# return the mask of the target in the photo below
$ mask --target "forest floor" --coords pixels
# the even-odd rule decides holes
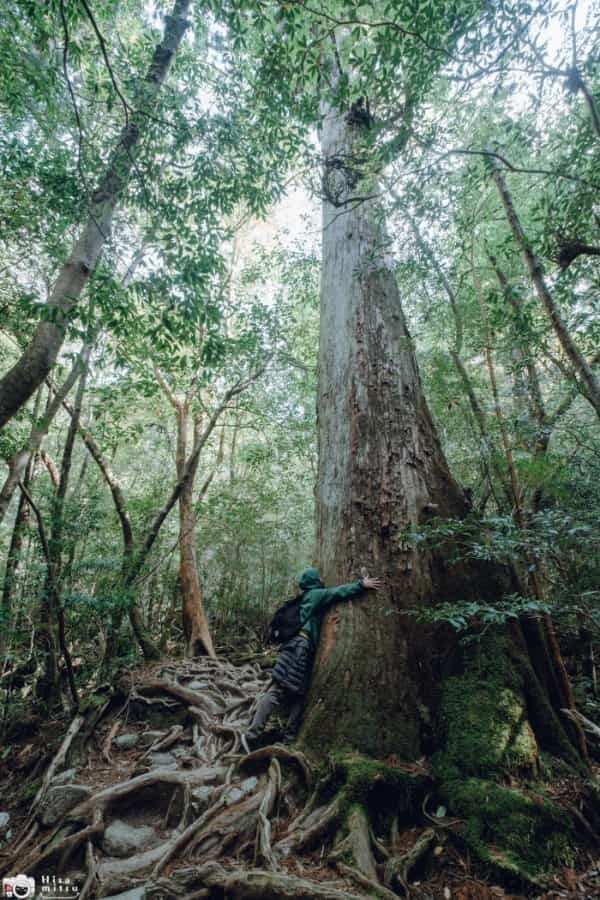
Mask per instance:
[[[513,894],[492,875],[485,881],[460,841],[460,823],[427,813],[427,800],[410,821],[400,822],[392,834],[372,835],[377,882],[346,863],[332,851],[333,804],[318,806],[317,771],[306,757],[295,749],[271,743],[245,756],[239,738],[268,679],[265,657],[236,664],[223,659],[163,662],[129,670],[120,676],[116,691],[95,690],[85,712],[71,721],[22,721],[0,755],[0,871],[5,877],[22,873],[36,879],[36,896],[94,898],[125,894],[121,900],[200,898],[280,898],[338,900],[357,898],[409,896],[418,900],[493,900],[500,898],[600,898],[600,863],[583,851],[577,869],[563,869],[543,886],[522,887]],[[398,879],[389,879],[390,859]],[[569,786],[555,785],[557,797]]]

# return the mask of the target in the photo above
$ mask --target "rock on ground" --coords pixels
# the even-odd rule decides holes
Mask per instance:
[[[65,785],[52,786],[43,802],[39,812],[39,819],[42,825],[49,826],[56,824],[65,814],[77,805],[91,796],[92,792],[90,788],[80,785],[69,784]]]
[[[136,733],[126,733],[113,739],[113,743],[118,749],[126,750],[134,748],[139,743],[139,735]]]
[[[147,848],[156,841],[157,837],[156,833],[152,827],[148,826],[134,827],[121,820],[115,820],[105,829],[102,845],[103,851],[110,855],[121,858],[125,858]]]

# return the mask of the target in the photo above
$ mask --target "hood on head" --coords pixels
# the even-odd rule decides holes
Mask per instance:
[[[323,588],[324,586],[321,580],[319,571],[315,568],[305,568],[298,579],[298,584],[301,590],[305,591],[317,588]]]

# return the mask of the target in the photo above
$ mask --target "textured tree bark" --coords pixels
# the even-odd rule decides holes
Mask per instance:
[[[24,494],[21,492],[14,522],[7,557],[2,592],[0,639],[0,657],[4,657],[8,637],[12,629],[13,619],[13,595],[19,574],[25,534],[30,517],[30,507]],[[35,456],[31,456],[22,478],[25,489],[29,488],[34,475],[35,467]]]
[[[7,423],[44,381],[54,365],[64,340],[67,324],[98,261],[104,245],[110,234],[113,215],[119,199],[127,184],[149,120],[147,115],[167,76],[173,59],[188,25],[187,16],[192,0],[175,0],[171,14],[166,17],[163,40],[156,47],[148,70],[138,89],[137,107],[124,127],[105,171],[91,197],[90,215],[58,277],[49,300],[45,319],[39,323],[31,341],[16,364],[0,381],[0,429]]]
[[[319,471],[316,492],[317,558],[325,584],[342,583],[366,574],[385,578],[386,591],[336,605],[324,619],[299,743],[318,757],[337,749],[352,749],[381,759],[393,754],[412,761],[430,750],[430,722],[439,700],[439,689],[458,661],[452,636],[416,623],[405,611],[434,605],[437,601],[498,599],[509,587],[508,575],[500,566],[452,565],[440,551],[418,548],[405,540],[405,529],[421,525],[433,515],[442,518],[463,518],[468,506],[463,492],[450,475],[422,389],[413,346],[402,311],[398,289],[386,249],[386,240],[374,185],[357,169],[357,160],[366,159],[360,133],[369,123],[352,110],[346,115],[327,109],[323,118],[321,142],[324,161],[323,248],[318,400]],[[547,733],[572,761],[579,759],[557,714],[557,697],[548,698],[547,671],[537,680],[523,636],[517,648],[529,694],[530,713]],[[539,627],[544,657],[537,662],[552,670],[554,686],[560,681],[544,627]]]
[[[83,366],[63,451],[59,480],[51,505],[51,529],[48,543],[47,570],[41,603],[40,627],[37,634],[37,640],[43,663],[43,671],[36,687],[37,696],[50,704],[58,700],[60,693],[58,662],[59,653],[63,656],[74,709],[78,707],[78,697],[67,640],[61,595],[64,522],[65,506],[71,470],[73,450],[80,418],[88,372],[90,351],[89,345],[81,356]]]
[[[317,557],[326,584],[344,583],[365,573],[386,578],[386,592],[339,605],[325,617],[301,739],[303,744],[322,754],[335,746],[350,746],[380,759],[393,752],[413,760],[421,753],[421,720],[426,717],[432,688],[439,678],[441,661],[428,630],[403,613],[408,609],[433,603],[435,580],[439,588],[448,578],[443,563],[403,540],[403,529],[420,524],[432,514],[444,517],[462,516],[467,508],[465,497],[448,470],[422,390],[412,341],[402,312],[398,289],[387,255],[380,211],[374,199],[354,203],[352,196],[373,194],[353,166],[366,123],[351,113],[345,115],[327,109],[320,138],[324,160],[323,249],[318,401]]]

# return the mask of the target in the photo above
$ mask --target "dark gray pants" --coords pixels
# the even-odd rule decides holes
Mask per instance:
[[[246,734],[248,739],[254,741],[262,734],[269,718],[276,709],[283,708],[287,710],[288,716],[283,738],[286,743],[293,741],[300,727],[305,696],[291,692],[277,682],[272,680],[266,692],[260,697],[256,711],[249,729]]]

